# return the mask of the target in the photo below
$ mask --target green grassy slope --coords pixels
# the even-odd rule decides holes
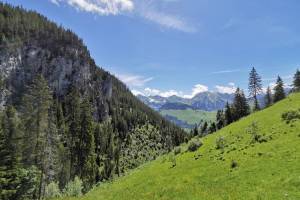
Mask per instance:
[[[163,110],[159,112],[164,116],[167,115],[173,116],[182,121],[186,121],[187,123],[191,125],[198,124],[201,120],[206,121],[215,121],[216,116],[216,112],[209,112],[197,110],[188,109],[186,110]]]
[[[177,166],[171,169],[171,162],[166,160],[167,156],[162,157],[141,167],[130,174],[120,178],[111,183],[106,183],[96,188],[85,196],[78,199],[83,200],[135,200],[146,199],[180,200],[201,199],[205,200],[248,199],[254,200],[281,199],[300,199],[300,120],[287,124],[281,119],[281,114],[288,110],[295,110],[300,108],[300,94],[295,94],[271,107],[260,112],[258,112],[227,127],[218,132],[203,139],[204,144],[197,152],[189,153],[182,153],[176,156]],[[268,142],[251,144],[251,135],[246,131],[251,123],[256,121],[259,128],[258,133],[263,137],[268,139]],[[216,149],[216,139],[221,136],[225,138],[227,146],[224,153]],[[231,169],[232,160],[237,161],[238,167]]]

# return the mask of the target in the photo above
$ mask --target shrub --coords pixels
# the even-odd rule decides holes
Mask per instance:
[[[68,196],[77,197],[81,196],[82,195],[82,191],[83,187],[82,184],[82,180],[76,176],[74,180],[74,181],[69,182],[66,186],[64,190],[64,195]]]
[[[57,182],[52,182],[46,186],[45,191],[45,198],[48,199],[61,197],[61,192],[60,190]]]
[[[169,162],[173,163],[172,164],[171,168],[177,167],[176,166],[176,158],[174,154],[170,154],[169,158]]]
[[[246,132],[252,136],[251,144],[252,142],[252,144],[257,142],[261,143],[263,142],[267,142],[267,139],[263,137],[259,134],[259,129],[257,123],[258,122],[252,122],[252,124],[247,128]]]
[[[202,143],[199,139],[195,139],[195,138],[191,140],[188,144],[188,151],[192,152],[196,151],[203,145]]]
[[[233,160],[232,159],[231,166],[232,169],[238,167],[238,165],[237,161]]]
[[[217,138],[216,141],[216,149],[224,150],[226,143],[225,138],[222,136],[221,136]]]
[[[281,116],[284,121],[288,124],[292,121],[300,119],[300,110],[291,110],[293,111],[288,111],[282,114],[282,116]]]
[[[177,155],[181,153],[181,147],[175,147],[174,152],[175,155]]]

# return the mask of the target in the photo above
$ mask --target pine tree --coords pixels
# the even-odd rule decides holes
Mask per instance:
[[[246,98],[243,91],[239,88],[236,89],[233,105],[233,117],[235,121],[239,120],[239,119],[248,115],[249,115],[250,111],[250,108]]]
[[[216,120],[216,126],[218,130],[223,128],[225,125],[225,118],[223,110],[219,110],[217,111]]]
[[[266,92],[265,99],[265,107],[268,107],[272,105],[272,93],[270,87],[268,87]]]
[[[224,115],[225,119],[225,125],[228,125],[232,123],[233,121],[233,115],[231,107],[227,101],[225,108],[225,117]]]
[[[295,92],[299,92],[300,90],[300,71],[298,70],[297,70],[294,76],[293,85],[293,91]]]
[[[253,67],[249,75],[249,84],[248,89],[249,87],[249,92],[250,96],[254,99],[254,110],[259,110],[260,108],[259,103],[257,97],[261,92],[262,90],[262,82],[261,78],[254,67]]]
[[[198,127],[199,126],[195,125],[193,131],[193,136],[195,136],[199,135]]]
[[[69,138],[67,133],[67,129],[64,115],[62,105],[57,99],[54,105],[54,109],[55,109],[54,113],[56,114],[56,122],[55,122],[57,130],[57,134],[61,141],[57,144],[58,158],[58,159],[61,164],[59,169],[57,169],[58,173],[58,177],[59,183],[60,188],[64,188],[66,184],[70,181],[70,175],[71,177],[70,170],[71,172],[70,159],[70,147],[68,144]]]
[[[67,111],[66,118],[68,130],[67,145],[69,149],[70,153],[69,152],[70,168],[70,179],[74,179],[76,175],[79,176],[79,168],[78,153],[80,153],[78,149],[79,143],[80,127],[80,94],[78,90],[74,87],[72,87],[71,90],[66,99],[66,109]]]
[[[215,122],[214,122],[210,124],[209,131],[210,134],[216,132],[217,128]]]
[[[23,162],[27,167],[35,165],[41,170],[41,174],[39,180],[39,188],[36,195],[38,199],[43,198],[42,194],[46,183],[45,182],[46,178],[44,177],[47,164],[45,160],[46,159],[45,155],[46,151],[47,141],[46,137],[49,130],[49,112],[52,101],[52,96],[49,89],[47,81],[42,76],[38,75],[33,81],[33,82],[28,88],[23,98],[21,107],[22,117],[22,122],[24,134],[24,141]]]
[[[18,176],[19,176],[18,169],[20,166],[20,155],[18,147],[19,142],[20,138],[20,134],[18,125],[19,121],[16,114],[16,110],[11,106],[7,106],[1,121],[0,130],[0,189],[0,199],[7,200],[11,200],[15,199],[18,190],[21,186],[21,181]]]
[[[205,121],[201,128],[201,134],[202,136],[206,135],[208,127],[208,123]]]
[[[280,76],[279,75],[277,79],[276,86],[274,87],[274,91],[273,102],[275,103],[285,98],[284,85],[284,84]]]
[[[79,155],[78,159],[80,168],[79,171],[80,176],[81,175],[82,179],[84,182],[84,186],[86,191],[91,188],[94,183],[95,183],[96,177],[96,164],[95,143],[94,136],[93,121],[92,112],[90,102],[86,99],[85,98],[81,105],[81,109],[80,122],[81,127],[79,139]]]

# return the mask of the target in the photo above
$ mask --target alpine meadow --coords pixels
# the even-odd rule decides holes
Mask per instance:
[[[146,0],[0,0],[0,200],[231,200],[300,200],[300,70],[299,62],[300,48],[299,41],[300,23],[295,19],[299,18],[300,1],[259,1],[243,2],[236,0],[225,2],[220,1]]]

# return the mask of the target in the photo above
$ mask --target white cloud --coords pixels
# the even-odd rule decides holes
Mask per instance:
[[[139,95],[145,96],[145,94],[137,90],[134,89],[130,91],[136,96]]]
[[[180,17],[168,14],[165,13],[152,10],[147,10],[142,13],[142,16],[146,19],[167,28],[174,29],[180,31],[189,33],[193,33],[197,31],[198,30],[194,27],[186,23],[185,20],[181,19]]]
[[[231,73],[238,72],[241,70],[239,69],[233,69],[229,70],[224,70],[220,71],[212,72],[212,74],[222,74]]]
[[[234,83],[231,82],[227,85],[229,86],[225,86],[217,85],[215,87],[217,92],[222,93],[224,93],[231,94],[235,92],[237,88],[236,87]]]
[[[50,0],[50,2],[58,6],[59,6],[59,2],[57,2],[61,0]]]
[[[146,78],[142,76],[138,75],[122,74],[116,74],[116,78],[117,77],[128,86],[131,87],[142,87],[148,82],[154,79],[153,78],[153,77]]]
[[[169,97],[174,95],[179,96],[183,95],[182,94],[182,93],[175,90],[162,91],[157,89],[145,88],[143,92],[141,93],[143,93],[147,96],[153,96],[158,95],[164,97]]]
[[[157,95],[162,97],[166,97],[175,96],[186,98],[192,98],[196,95],[200,93],[208,91],[208,87],[204,85],[198,84],[193,87],[191,94],[185,94],[181,91],[176,90],[172,89],[166,91],[162,91],[158,89],[150,88],[148,87],[142,90],[142,91],[134,89],[133,88],[132,93],[136,95],[141,94],[145,96],[153,96]]]
[[[120,12],[132,11],[134,8],[134,4],[132,0],[49,0],[54,4],[58,5],[61,3],[66,3],[75,8],[79,10],[96,14],[103,15],[116,15],[122,13]]]
[[[187,98],[192,98],[198,94],[203,92],[207,92],[208,91],[208,87],[204,85],[198,84],[196,84],[192,90],[192,93],[188,95],[185,95],[182,97]]]

